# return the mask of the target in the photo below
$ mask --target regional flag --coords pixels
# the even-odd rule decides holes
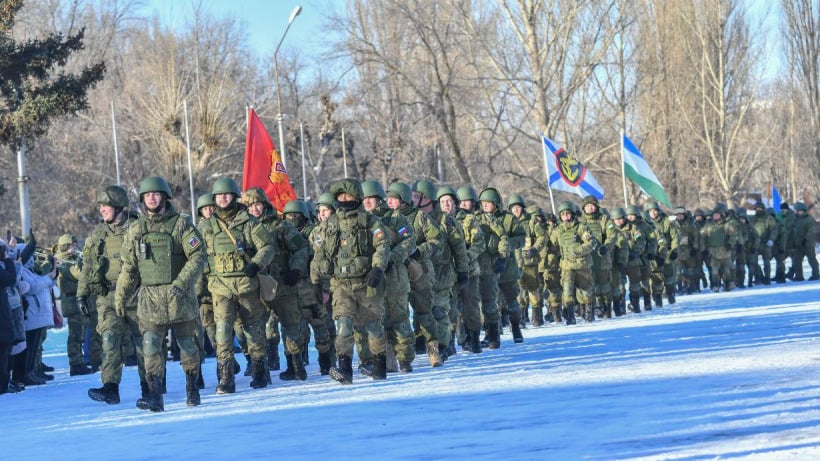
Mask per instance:
[[[642,191],[651,197],[669,207],[671,207],[671,203],[658,179],[639,150],[626,135],[623,135],[623,152],[624,172],[625,176],[639,186]]]
[[[243,192],[254,187],[261,187],[274,207],[281,212],[288,201],[297,198],[279,154],[263,124],[253,109],[249,109],[242,186]]]
[[[777,188],[772,184],[772,206],[776,214],[778,215],[781,213],[781,209],[782,199],[780,194]]]
[[[604,191],[585,166],[568,154],[565,150],[549,139],[542,135],[542,140],[549,187],[553,189],[577,194],[583,197],[590,195],[600,200],[604,198]]]

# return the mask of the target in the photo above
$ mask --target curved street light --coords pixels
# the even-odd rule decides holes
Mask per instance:
[[[277,58],[279,50],[292,24],[297,16],[301,13],[302,7],[298,4],[290,14],[287,26],[282,36],[275,49],[274,56],[274,66],[276,85],[276,89],[278,109],[278,114],[277,118],[278,122],[279,146],[280,154],[285,171],[287,171],[286,150],[284,137],[283,116],[282,112],[281,95],[278,68],[278,60]]]

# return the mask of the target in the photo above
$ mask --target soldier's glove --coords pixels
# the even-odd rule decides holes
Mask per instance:
[[[467,272],[458,272],[457,275],[457,282],[460,289],[462,289],[467,286],[469,278]]]
[[[702,257],[702,259],[707,260],[709,258],[709,254],[708,251],[703,251],[701,255]]]
[[[769,240],[766,242],[766,246],[772,248],[774,244],[773,240]]]
[[[368,287],[375,288],[379,286],[383,279],[383,270],[378,267],[373,267],[367,275],[366,278],[366,283]]]
[[[585,232],[582,236],[583,241],[586,242],[590,241],[592,239],[592,235],[588,232]]]
[[[171,290],[172,293],[175,297],[184,298],[186,294],[184,290],[176,286],[173,286]]]
[[[285,285],[290,286],[294,286],[298,283],[300,276],[299,271],[293,270],[286,270],[281,273],[282,280]]]
[[[421,254],[417,247],[411,255],[410,253],[410,258],[417,260],[420,260],[421,258]]]
[[[665,263],[665,258],[661,256],[656,257],[656,261],[659,267],[663,266]]]
[[[503,273],[506,268],[507,264],[506,258],[499,258],[495,260],[494,269],[494,273],[499,274]]]
[[[124,303],[116,303],[115,306],[115,311],[117,315],[118,316],[122,318],[126,318],[126,311]]]
[[[88,300],[84,297],[78,297],[76,298],[77,304],[77,306],[80,312],[83,316],[88,317],[90,316],[90,310],[87,301]]]
[[[260,272],[261,268],[258,264],[252,262],[245,266],[245,267],[243,271],[246,276],[250,278],[254,278],[257,277],[258,273]]]
[[[526,257],[531,259],[536,257],[538,252],[537,251],[535,248],[530,248],[526,250],[525,249],[525,253]]]
[[[673,261],[677,260],[678,256],[678,254],[677,250],[672,250],[669,255],[670,262],[671,261]]]
[[[313,284],[312,286],[315,298],[316,298],[318,304],[319,303],[323,303],[323,290],[321,284]]]
[[[737,244],[736,245],[736,250],[739,254],[740,253],[744,251],[743,244],[739,243]]]
[[[633,250],[629,250],[628,255],[628,260],[631,261],[632,261],[638,258],[638,256],[637,252]]]
[[[598,252],[600,256],[606,256],[608,253],[608,248],[606,245],[602,245],[598,248]]]

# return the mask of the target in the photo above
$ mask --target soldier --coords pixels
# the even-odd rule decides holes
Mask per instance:
[[[330,337],[327,325],[327,312],[324,306],[317,297],[317,293],[310,282],[308,264],[300,276],[297,286],[297,294],[303,319],[303,337],[304,351],[306,352],[310,337],[310,330],[308,326],[313,330],[314,345],[318,353],[318,359],[321,375],[328,375],[333,361],[330,354]],[[310,212],[306,203],[301,200],[292,200],[285,204],[283,211],[285,220],[301,233],[307,242],[315,225],[309,222]],[[313,248],[308,244],[308,262],[313,258]]]
[[[710,277],[707,277],[707,272],[703,269],[706,268],[710,274],[711,272],[710,264],[705,244],[700,236],[700,231],[706,223],[707,219],[706,213],[703,209],[697,208],[693,214],[693,221],[699,233],[699,240],[698,251],[695,264],[697,281],[694,287],[694,292],[699,293],[700,291],[700,284],[702,283],[704,288],[708,288],[710,281]]]
[[[561,256],[560,266],[561,270],[562,299],[565,311],[564,315],[567,325],[575,324],[575,304],[580,304],[582,312],[589,312],[593,301],[592,252],[597,249],[597,241],[588,227],[576,218],[572,203],[568,202],[562,202],[558,209],[560,222],[550,234],[550,241],[559,249]]]
[[[549,311],[544,320],[558,324],[562,323],[561,302],[562,302],[560,268],[560,249],[548,237],[558,224],[558,219],[554,214],[550,213],[546,217],[546,222],[547,226],[545,244],[541,252],[539,270],[542,276],[544,283]]]
[[[739,236],[740,236],[737,251],[735,271],[735,283],[737,287],[742,288],[753,286],[754,269],[752,268],[756,265],[759,242],[759,237],[751,223],[749,221],[746,209],[741,207],[736,209],[735,213],[738,224]],[[748,283],[746,283],[746,278],[747,268],[748,266]]]
[[[627,220],[625,211],[621,208],[615,208],[611,214],[611,218],[620,231],[624,242],[621,249],[626,253],[626,262],[623,268],[621,279],[621,287],[624,279],[627,279],[629,284],[629,297],[628,308],[630,312],[636,313],[640,313],[641,281],[641,269],[642,261],[641,254],[646,250],[646,240],[642,232],[634,223]]]
[[[596,302],[604,318],[611,318],[612,289],[610,285],[612,266],[612,257],[610,251],[616,242],[617,234],[616,226],[605,214],[601,213],[598,200],[593,196],[586,196],[583,200],[583,214],[577,219],[589,228],[598,243],[597,251],[592,254],[592,265],[593,287]],[[589,305],[589,312],[583,312],[583,316],[586,321],[593,321],[595,317],[593,305]]]
[[[323,236],[318,225],[327,220],[331,215],[335,213],[336,205],[336,201],[332,194],[325,192],[320,195],[316,202],[317,214],[317,225],[311,229],[308,238],[312,255],[320,247],[323,240]],[[330,280],[329,276],[322,277],[320,286],[321,290],[314,289],[326,313],[326,325],[329,333],[330,347],[329,352],[331,360],[331,367],[335,366],[336,354],[335,347],[336,333],[335,324],[332,313],[332,294],[330,291]]]
[[[520,326],[520,319],[521,313],[517,298],[519,290],[518,281],[521,273],[513,255],[514,251],[524,246],[526,235],[525,229],[512,213],[502,209],[502,201],[500,193],[494,188],[485,188],[479,196],[484,219],[493,219],[500,225],[508,240],[508,248],[503,259],[499,265],[498,269],[502,269],[499,273],[498,286],[505,303],[510,322],[514,343],[523,343],[523,337]],[[503,262],[503,268],[499,266]]]
[[[774,217],[778,224],[778,237],[775,243],[773,253],[775,261],[775,274],[774,281],[779,284],[786,283],[785,259],[790,255],[789,250],[790,234],[793,229],[787,214],[789,207],[787,203],[783,203],[781,206],[780,214],[776,214],[774,209],[768,210],[770,215]]]
[[[623,226],[626,222],[626,218],[625,211],[621,208],[616,208],[610,215],[610,221],[613,223],[615,231],[612,235],[611,244],[609,252],[611,256],[613,267],[611,273],[610,286],[610,290],[612,297],[612,304],[611,308],[614,312],[616,316],[622,316],[626,314],[625,295],[625,289],[624,285],[626,278],[627,265],[629,261],[630,244],[627,237],[623,231]]]
[[[322,240],[318,244],[311,266],[311,280],[316,290],[320,290],[322,277],[329,276],[331,289],[333,293],[333,312],[337,327],[336,347],[338,366],[331,368],[330,374],[333,379],[343,384],[352,384],[352,359],[354,343],[353,330],[357,328],[367,332],[369,347],[375,358],[372,378],[378,380],[386,379],[386,362],[384,328],[382,323],[384,315],[384,275],[390,259],[389,240],[381,222],[376,216],[368,213],[362,207],[363,194],[361,184],[353,179],[345,179],[334,184],[330,190],[337,202],[337,212],[319,225]]]
[[[662,211],[657,202],[651,201],[645,207],[650,219],[650,223],[653,227],[657,243],[656,258],[654,263],[650,261],[651,272],[650,277],[650,287],[655,305],[660,308],[663,304],[662,297],[665,290],[669,304],[675,304],[675,274],[674,265],[678,257],[678,248],[680,237],[679,229]]]
[[[715,208],[712,215],[712,221],[705,224],[701,231],[709,256],[712,268],[710,285],[713,292],[719,292],[722,280],[725,291],[732,291],[734,282],[731,262],[732,252],[738,241],[736,225],[725,218],[727,213],[725,205],[719,203]]]
[[[474,220],[474,216],[471,212],[458,208],[458,200],[456,191],[449,187],[440,187],[437,192],[437,199],[441,210],[455,218],[461,227],[464,238],[467,257],[468,279],[465,285],[459,284],[453,287],[453,294],[450,300],[450,317],[452,325],[463,325],[464,337],[460,339],[459,343],[465,351],[473,353],[482,353],[480,341],[481,317],[479,290],[479,277],[480,273],[479,256],[484,250],[486,246],[483,233]]]
[[[546,222],[542,211],[537,207],[532,207],[532,212],[524,208],[526,204],[523,197],[517,194],[509,196],[508,209],[520,222],[526,233],[525,242],[522,247],[513,252],[521,272],[519,283],[520,294],[519,303],[522,309],[522,327],[528,319],[534,326],[543,326],[543,283],[539,272],[540,254],[547,240],[546,233]],[[532,315],[531,320],[527,313],[528,306],[532,306]]]
[[[818,263],[815,251],[815,236],[814,231],[815,225],[815,221],[808,213],[808,208],[804,202],[799,202],[794,205],[795,213],[794,238],[795,243],[792,255],[792,266],[794,270],[793,281],[804,281],[802,262],[803,258],[806,257],[810,266],[812,273],[808,280],[814,281],[820,279],[820,271],[818,271]]]
[[[102,356],[101,375],[102,387],[89,389],[87,394],[92,400],[113,404],[120,403],[119,388],[122,377],[123,362],[122,349],[124,340],[132,340],[135,345],[142,396],[137,404],[145,404],[149,391],[142,350],[143,338],[139,327],[136,298],[132,297],[126,301],[124,314],[115,310],[115,292],[121,268],[121,258],[125,235],[131,223],[137,220],[137,214],[127,209],[129,201],[125,190],[121,186],[112,185],[99,192],[96,199],[103,222],[98,225],[86,239],[83,251],[82,273],[77,286],[77,305],[80,312],[90,312],[89,304],[91,299],[95,300],[98,319],[97,329],[102,338]]]
[[[144,207],[144,214],[130,224],[123,241],[122,250],[122,270],[119,275],[115,293],[115,307],[120,317],[125,317],[129,298],[137,293],[139,326],[143,336],[143,351],[149,392],[145,402],[152,412],[164,411],[163,386],[165,363],[162,345],[169,329],[173,329],[181,354],[181,364],[186,376],[187,405],[192,406],[200,405],[198,382],[200,370],[199,347],[196,340],[198,329],[197,317],[199,313],[194,288],[202,272],[206,257],[202,238],[190,218],[179,214],[170,202],[172,194],[168,183],[161,177],[150,177],[141,181],[139,189],[140,200]]]
[[[421,336],[425,343],[430,364],[434,367],[442,366],[444,359],[439,352],[439,343],[448,338],[439,336],[439,322],[448,317],[446,308],[433,305],[433,291],[435,271],[433,260],[443,249],[443,236],[439,225],[426,214],[413,205],[412,190],[407,184],[400,182],[390,183],[387,192],[387,204],[392,210],[390,215],[402,214],[413,227],[417,247],[408,259],[408,274],[411,284],[409,300],[414,312],[414,321],[417,325],[416,330],[417,346]],[[415,351],[419,353],[419,348]]]
[[[701,269],[697,265],[700,260],[698,256],[701,250],[699,229],[684,207],[680,206],[674,210],[676,217],[675,221],[679,227],[680,233],[680,240],[678,252],[679,270],[682,287],[682,291],[688,294],[693,293],[699,286]]]
[[[212,191],[216,207],[211,218],[201,223],[199,229],[207,245],[208,263],[205,270],[208,275],[208,287],[212,295],[216,328],[218,374],[220,378],[216,391],[218,395],[235,393],[235,369],[233,337],[233,327],[237,318],[241,319],[251,361],[252,375],[251,388],[262,388],[267,386],[269,378],[266,360],[267,350],[265,336],[265,324],[269,313],[260,300],[258,275],[274,258],[276,249],[273,235],[253,216],[249,214],[239,202],[241,192],[236,182],[229,178],[221,178],[213,184]]]
[[[754,207],[755,214],[752,220],[752,225],[758,235],[759,241],[758,251],[762,262],[762,267],[756,264],[753,266],[755,273],[754,277],[757,284],[769,285],[771,282],[771,262],[773,255],[773,250],[775,243],[778,239],[779,227],[775,218],[767,213],[765,205],[761,202],[757,201]]]
[[[650,224],[644,221],[640,210],[637,205],[631,205],[626,208],[627,219],[634,228],[633,234],[636,231],[640,233],[645,243],[640,246],[642,251],[638,256],[640,259],[640,292],[644,299],[644,310],[652,310],[652,302],[649,289],[649,279],[651,271],[650,265],[656,260],[657,254],[657,240],[655,236],[654,227]],[[640,308],[636,302],[634,306],[635,312],[640,312]]]
[[[196,292],[200,307],[200,321],[205,334],[213,347],[215,348],[216,340],[215,336],[216,326],[214,320],[213,307],[211,295],[207,288],[207,276],[203,273],[196,287]],[[199,196],[197,200],[197,211],[198,223],[209,218],[212,214],[214,207],[213,197],[210,193],[206,193]],[[202,346],[201,351],[205,348]]]
[[[66,321],[68,327],[67,344],[67,351],[70,367],[69,372],[70,376],[84,375],[94,373],[91,369],[85,365],[83,354],[83,344],[88,323],[89,312],[80,312],[76,301],[77,284],[82,275],[81,265],[82,261],[79,255],[76,237],[70,234],[60,236],[57,243],[54,247],[54,256],[58,265],[60,301],[61,312]]]

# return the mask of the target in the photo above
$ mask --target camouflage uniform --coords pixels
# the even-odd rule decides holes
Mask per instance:
[[[220,381],[217,387],[217,394],[235,393],[233,327],[237,318],[241,319],[243,330],[247,339],[253,379],[250,385],[255,388],[265,387],[269,379],[266,360],[267,350],[265,335],[265,325],[269,312],[260,299],[258,274],[271,263],[276,254],[274,237],[268,229],[246,211],[237,201],[240,194],[239,187],[233,180],[222,178],[214,183],[212,190],[215,200],[220,195],[231,194],[234,198],[227,206],[217,207],[211,218],[201,223],[199,229],[207,245],[208,262],[206,269],[209,290],[212,294],[216,327],[217,353]]]
[[[794,270],[793,281],[803,281],[804,277],[802,263],[804,256],[807,260],[812,272],[808,280],[818,280],[820,276],[815,250],[815,221],[808,213],[808,208],[803,202],[797,202],[795,206],[794,247],[792,255],[792,266]]]
[[[699,237],[697,250],[698,251],[695,263],[697,282],[693,288],[693,292],[700,293],[700,282],[702,282],[705,289],[707,287],[711,279],[706,275],[712,271],[707,267],[709,264],[708,252],[704,241],[700,232],[703,227],[706,223],[706,212],[698,207],[693,214],[693,223],[696,227],[698,231]]]
[[[97,313],[97,330],[102,338],[101,388],[90,389],[87,394],[94,400],[115,404],[119,402],[119,385],[121,381],[124,360],[123,353],[123,345],[125,341],[133,341],[138,361],[138,371],[143,399],[148,396],[148,383],[146,379],[144,358],[142,351],[143,338],[139,326],[136,295],[129,297],[125,303],[125,315],[120,315],[115,308],[115,295],[122,266],[121,260],[126,232],[131,224],[137,220],[138,216],[127,209],[128,199],[125,190],[118,186],[110,186],[97,195],[97,204],[113,207],[120,210],[115,216],[113,222],[104,222],[98,225],[86,239],[83,249],[83,265],[77,288],[77,304],[87,304],[93,297]]]
[[[592,266],[593,288],[595,295],[595,302],[605,318],[611,318],[612,288],[610,284],[612,276],[612,260],[611,247],[616,244],[617,232],[614,224],[605,214],[601,213],[600,206],[597,199],[592,196],[586,196],[583,201],[583,214],[577,219],[589,228],[598,243],[597,251],[592,254]],[[584,320],[589,321],[595,320],[593,306],[589,306],[588,312],[583,312]],[[594,206],[594,211],[586,211]]]
[[[513,206],[518,205],[522,207],[520,216],[518,218],[525,230],[526,235],[524,245],[513,253],[521,272],[519,283],[520,292],[519,301],[522,311],[522,323],[528,319],[535,326],[541,326],[543,322],[543,278],[539,269],[541,261],[541,253],[547,240],[546,229],[546,220],[542,210],[535,205],[524,209],[525,202],[522,197],[513,195],[508,202],[508,209],[515,214]],[[527,306],[532,306],[532,317],[527,316]]]
[[[751,221],[753,227],[758,235],[759,241],[758,251],[762,262],[762,267],[756,264],[754,267],[755,274],[754,275],[755,283],[767,285],[771,284],[771,261],[773,257],[773,251],[775,243],[778,239],[779,227],[775,218],[767,213],[766,208],[762,202],[755,203],[755,214]]]
[[[496,349],[500,347],[500,335],[499,326],[500,318],[498,307],[499,275],[505,270],[510,252],[507,234],[491,213],[475,213],[473,219],[478,225],[485,238],[486,249],[479,256],[480,275],[479,282],[481,306],[485,336],[481,346],[491,349]],[[459,189],[459,199],[463,200]]]
[[[746,288],[746,275],[748,271],[748,286],[753,287],[754,267],[756,267],[757,255],[759,244],[759,237],[755,229],[749,221],[745,208],[737,208],[736,213],[740,238],[738,243],[735,270],[735,283],[738,288]]]
[[[352,179],[345,179],[333,185],[331,191],[338,203],[337,212],[320,224],[319,231],[323,237],[315,252],[311,267],[311,280],[314,286],[319,286],[323,276],[330,276],[330,287],[333,294],[333,312],[337,327],[336,348],[339,365],[330,369],[330,376],[343,384],[352,384],[352,357],[354,345],[353,328],[367,331],[370,350],[376,356],[373,379],[386,379],[385,341],[383,321],[384,313],[384,275],[390,259],[389,239],[379,218],[366,212],[361,205],[363,195],[360,182]]]
[[[650,216],[650,223],[654,228],[655,237],[657,242],[656,258],[654,262],[650,261],[651,272],[650,277],[650,287],[655,305],[660,308],[663,304],[662,297],[665,290],[669,304],[675,304],[675,282],[676,276],[674,266],[678,257],[678,247],[680,239],[680,232],[678,226],[667,218],[666,214],[662,212],[656,202],[651,202],[645,207]],[[652,210],[656,210],[657,214],[652,217]]]
[[[148,193],[161,192],[164,197],[156,214],[148,211],[130,224],[123,241],[122,250],[122,270],[119,275],[115,293],[115,307],[119,315],[125,314],[129,298],[138,290],[137,312],[143,339],[143,350],[149,393],[147,404],[150,411],[163,411],[163,381],[165,362],[162,345],[169,328],[173,329],[181,351],[181,364],[186,375],[187,405],[199,405],[199,396],[197,382],[200,371],[199,347],[196,341],[198,306],[194,293],[194,287],[202,272],[206,257],[202,238],[188,216],[180,215],[169,201],[172,195],[166,182],[162,178],[153,177],[144,179],[140,185],[140,196],[144,203]]]
[[[576,303],[580,305],[582,311],[588,311],[591,307],[593,300],[592,252],[597,249],[597,241],[589,228],[574,217],[572,203],[564,202],[558,208],[559,217],[562,221],[550,232],[550,241],[559,249],[561,256],[560,264],[562,292],[562,300],[564,307],[564,315],[567,325],[575,324],[575,309]]]
[[[644,242],[641,253],[637,256],[640,258],[639,270],[640,268],[640,292],[643,296],[644,300],[644,310],[652,310],[652,302],[649,290],[649,280],[652,264],[657,265],[656,259],[658,246],[655,231],[653,226],[644,220],[639,208],[635,205],[631,205],[626,208],[627,218],[631,225],[635,227],[635,231],[639,232],[643,236]],[[636,300],[634,307],[636,312],[641,312]],[[630,294],[634,290],[630,287]]]
[[[771,213],[777,221],[779,228],[777,241],[775,242],[773,254],[775,261],[775,275],[774,279],[776,283],[786,283],[786,277],[785,259],[790,255],[790,245],[792,240],[793,224],[793,219],[787,204],[782,204],[779,216],[773,209]]]
[[[60,302],[61,312],[66,321],[68,327],[67,344],[67,352],[70,368],[69,372],[71,376],[89,374],[93,371],[84,364],[83,345],[88,324],[88,318],[78,307],[76,297],[78,282],[82,275],[82,260],[76,250],[76,238],[69,234],[65,234],[59,238],[55,248],[55,257],[58,262],[58,283],[60,295]]]
[[[632,312],[637,313],[641,312],[640,308],[641,286],[642,282],[641,275],[643,264],[643,255],[646,251],[647,239],[642,231],[635,221],[630,221],[625,219],[619,228],[622,236],[625,241],[625,245],[621,248],[626,251],[627,256],[624,271],[629,284],[629,296],[628,309]],[[612,214],[613,220],[621,220],[616,217],[620,214],[627,215],[623,210],[617,209]],[[630,211],[636,212],[634,205]]]
[[[675,208],[676,220],[675,220],[680,230],[680,241],[678,251],[679,272],[682,291],[688,294],[692,293],[697,289],[699,282],[701,269],[697,265],[700,261],[699,255],[701,250],[699,229],[686,210],[682,207]]]
[[[725,206],[717,206],[714,211],[712,221],[705,224],[701,231],[709,256],[712,268],[710,285],[713,292],[719,292],[722,280],[725,291],[730,291],[733,287],[734,282],[732,269],[732,253],[738,242],[737,229],[735,224],[730,220],[725,219],[726,213]]]
[[[610,290],[612,298],[611,310],[618,316],[626,315],[625,296],[626,267],[629,261],[629,254],[630,248],[629,243],[621,228],[614,221],[615,215],[614,211],[609,222],[613,222],[614,231],[611,236],[609,253],[612,260],[612,267],[610,283]],[[623,209],[617,208],[618,219],[626,223],[626,217]],[[609,310],[609,306],[605,306],[605,313]]]

